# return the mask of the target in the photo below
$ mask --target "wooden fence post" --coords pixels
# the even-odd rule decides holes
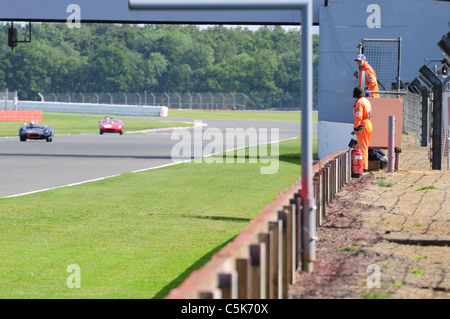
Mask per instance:
[[[281,242],[280,238],[282,233],[282,224],[280,220],[278,220],[273,222],[269,222],[269,229],[273,235],[273,256],[274,260],[273,269],[273,277],[272,275],[273,283],[272,288],[273,290],[271,295],[276,299],[282,299],[281,289],[282,267],[282,251]]]
[[[265,282],[266,274],[265,251],[265,243],[259,243],[250,245],[251,269],[251,275],[252,297],[254,299],[266,299],[266,286]]]
[[[236,267],[238,278],[237,277],[238,285],[238,299],[250,299],[252,295],[251,292],[251,267],[250,258],[237,258],[236,261]]]
[[[218,276],[218,288],[221,289],[222,293],[222,299],[237,299],[238,295],[237,275],[237,271],[233,271],[229,273],[219,273]]]

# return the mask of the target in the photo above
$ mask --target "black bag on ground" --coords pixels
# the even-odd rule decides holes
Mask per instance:
[[[370,161],[371,160],[381,160],[379,161],[383,164],[387,164],[388,162],[384,152],[380,149],[369,149],[368,156]]]

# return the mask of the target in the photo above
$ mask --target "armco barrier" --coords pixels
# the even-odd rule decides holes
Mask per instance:
[[[101,104],[83,103],[46,102],[32,101],[18,101],[17,109],[22,110],[38,110],[54,112],[92,113],[98,113],[106,115],[114,114],[121,115],[131,115],[154,116],[162,116],[166,117],[169,109],[165,106],[148,106],[126,105]]]
[[[294,276],[296,271],[302,270],[302,231],[301,178],[293,185],[284,191],[271,203],[263,209],[235,239],[212,256],[211,260],[199,269],[192,272],[180,286],[170,291],[165,299],[207,299],[211,298],[224,299],[287,299],[288,285],[294,283]],[[344,184],[351,179],[351,156],[350,151],[345,150],[326,157],[313,166],[314,179],[313,186],[317,210],[317,228],[326,217],[326,206],[331,203]]]

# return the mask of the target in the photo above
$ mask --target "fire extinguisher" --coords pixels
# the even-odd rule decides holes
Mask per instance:
[[[357,146],[352,150],[351,155],[352,178],[359,178],[363,176],[363,154],[361,150],[360,150],[358,146]]]

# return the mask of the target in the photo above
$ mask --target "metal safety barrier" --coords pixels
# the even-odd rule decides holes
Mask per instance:
[[[236,238],[212,256],[211,260],[202,267],[194,271],[176,288],[170,291],[164,299],[286,299],[289,285],[294,283],[295,273],[302,270],[302,252],[303,254],[301,180],[300,178],[296,183],[282,193],[271,203],[263,209]],[[336,195],[351,178],[351,153],[348,149],[326,157],[313,166],[313,180],[314,196],[316,204],[316,227],[320,226],[327,216],[326,206],[334,200]]]
[[[165,106],[120,105],[106,104],[74,103],[54,102],[21,101],[20,101],[19,100],[17,110],[38,110],[52,112],[62,112],[85,113],[95,113],[107,115],[113,114],[118,115],[130,115],[153,116],[167,116],[168,112],[168,108]]]

